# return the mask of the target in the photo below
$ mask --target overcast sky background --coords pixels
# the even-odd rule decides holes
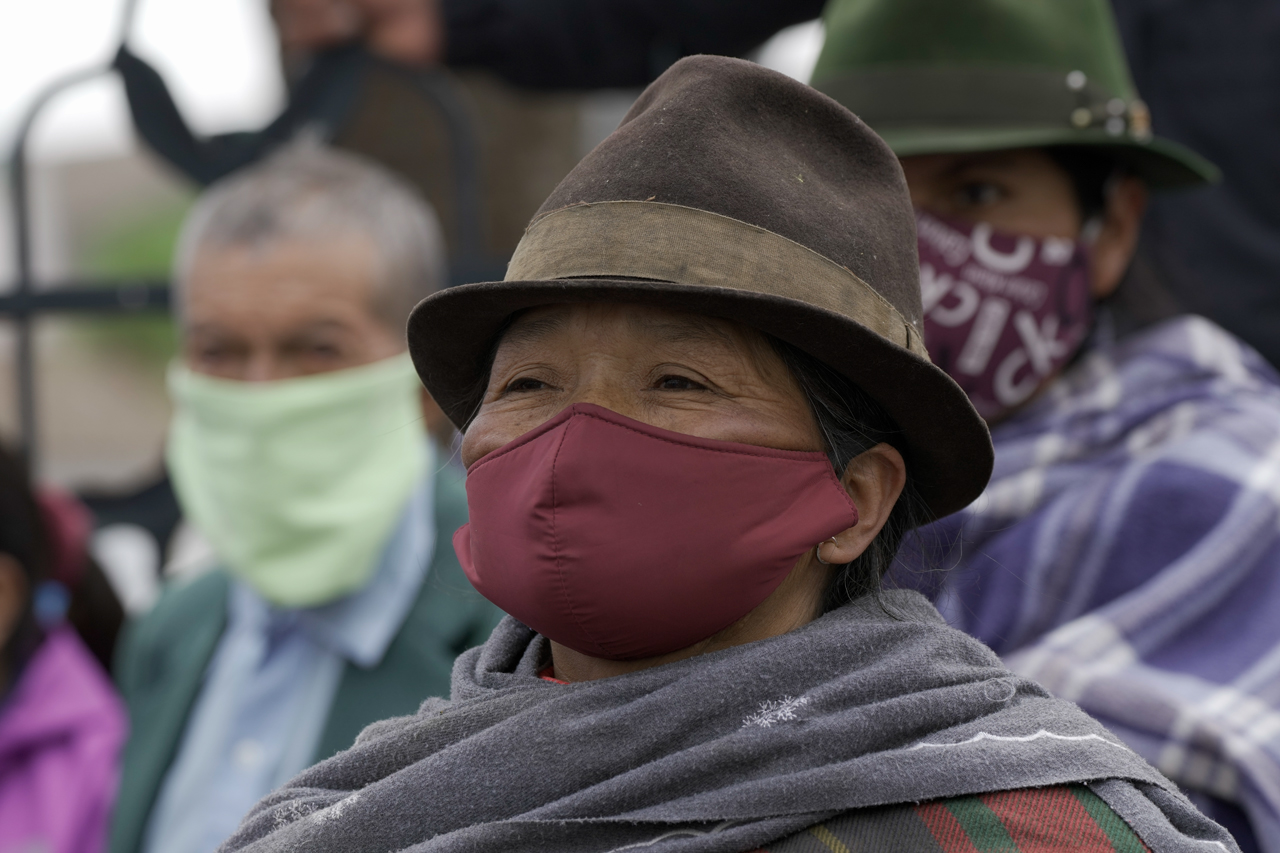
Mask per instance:
[[[282,105],[284,94],[266,0],[140,0],[130,38],[130,48],[156,66],[168,82],[181,109],[198,132],[215,132],[258,127],[273,117]],[[83,68],[106,66],[118,47],[124,0],[0,0],[0,144],[6,160],[19,119],[37,92],[62,75]],[[36,159],[61,159],[99,156],[127,152],[132,141],[122,89],[113,75],[63,94],[43,115],[37,125],[31,152]],[[758,57],[765,64],[805,80],[822,39],[816,23],[783,31]]]
[[[283,101],[283,87],[265,0],[140,0],[129,46],[161,71],[188,120],[203,133],[258,126],[275,114]],[[37,92],[62,75],[79,69],[107,65],[118,48],[124,3],[120,0],[0,0],[0,142],[6,160],[19,119]],[[131,138],[122,88],[112,74],[64,94],[41,115],[33,142],[32,155],[38,159],[87,157],[128,151]]]

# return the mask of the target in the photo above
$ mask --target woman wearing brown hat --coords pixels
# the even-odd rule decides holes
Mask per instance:
[[[832,0],[827,12],[827,41],[813,83],[864,119],[901,157],[918,220],[925,339],[933,361],[961,383],[992,428],[996,467],[982,500],[922,532],[923,542],[942,546],[949,572],[899,577],[932,588],[948,621],[990,645],[1013,669],[1080,705],[1187,791],[1195,803],[1233,832],[1244,848],[1280,853],[1280,465],[1280,377],[1255,351],[1209,320],[1180,312],[1158,284],[1164,257],[1133,259],[1148,193],[1206,182],[1215,170],[1192,152],[1154,135],[1128,74],[1107,0]]]
[[[986,647],[948,627],[918,593],[876,591],[905,529],[968,504],[985,485],[992,456],[986,428],[956,384],[929,362],[917,330],[921,313],[911,206],[896,158],[856,117],[816,91],[744,61],[700,56],[677,64],[642,96],[620,128],[564,180],[529,228],[504,281],[459,287],[424,300],[409,323],[410,348],[425,385],[464,432],[471,522],[455,534],[454,545],[477,588],[511,614],[485,645],[459,659],[449,700],[428,700],[417,715],[371,726],[352,749],[309,770],[256,807],[224,851],[701,850],[1235,850],[1227,834],[1196,812],[1166,781],[1089,717],[1003,669]]]

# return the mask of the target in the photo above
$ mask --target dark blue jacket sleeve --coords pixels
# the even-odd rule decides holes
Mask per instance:
[[[784,27],[820,16],[823,0],[443,0],[448,64],[455,67],[479,66],[492,70],[516,86],[544,89],[584,89],[644,86],[682,56],[701,53],[741,56]]]

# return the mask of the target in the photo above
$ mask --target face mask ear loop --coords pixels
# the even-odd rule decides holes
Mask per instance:
[[[1082,226],[1079,239],[1082,244],[1090,248],[1094,246],[1104,226],[1104,214],[1098,214],[1089,218]]]
[[[1082,226],[1080,234],[1080,242],[1090,248],[1094,246],[1104,226],[1106,217],[1106,208],[1110,203],[1125,173],[1121,168],[1115,168],[1109,175],[1103,183],[1103,190],[1104,210],[1089,217]]]

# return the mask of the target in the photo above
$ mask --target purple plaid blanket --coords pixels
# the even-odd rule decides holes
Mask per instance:
[[[931,592],[948,621],[992,646],[1012,668],[1084,707],[1182,788],[1236,804],[1246,812],[1261,849],[1280,853],[1280,378],[1258,354],[1206,319],[1184,316],[1088,353],[1031,406],[995,429],[996,467],[989,488],[971,508],[924,529],[920,547],[937,551],[944,572],[899,571],[899,580]],[[918,550],[904,550],[903,564],[917,563]]]

